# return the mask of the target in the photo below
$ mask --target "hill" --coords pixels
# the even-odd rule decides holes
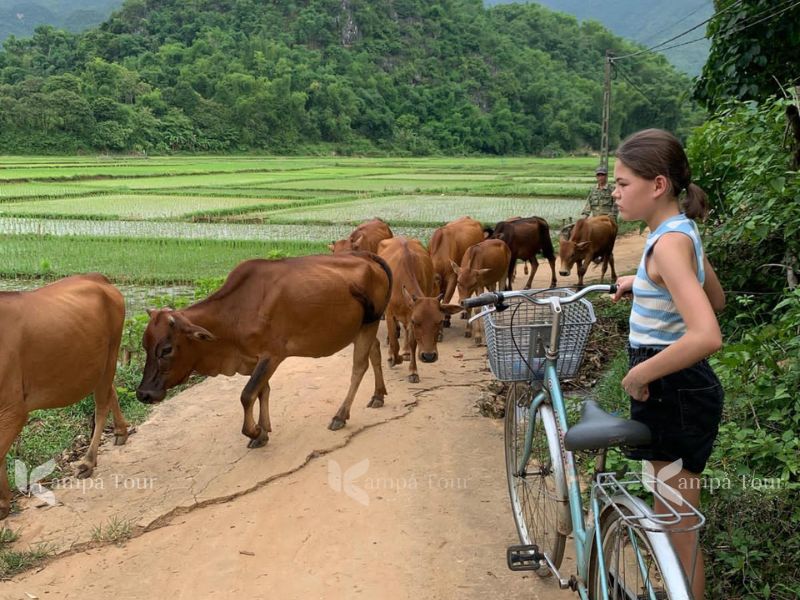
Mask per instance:
[[[479,0],[308,0],[276,3],[251,0],[130,0],[99,27],[79,35],[44,27],[31,38],[8,41],[0,55],[0,152],[74,151],[84,149],[167,151],[174,150],[309,152],[313,151],[438,153],[533,153],[558,154],[597,146],[600,136],[603,54],[609,46],[622,54],[633,47],[595,22],[582,23],[534,4],[500,6],[487,10]],[[689,81],[658,55],[649,55],[627,64],[627,78],[615,84],[611,142],[636,129],[655,125],[679,131],[686,122]]]
[[[616,34],[649,47],[668,39],[707,19],[713,14],[714,6],[710,0],[674,0],[667,2],[656,0],[537,0],[538,3],[554,10],[574,15],[580,20],[594,19],[602,23]],[[709,53],[710,41],[705,40],[664,51],[662,53],[681,71],[693,76],[699,75]],[[687,41],[700,37],[705,33],[704,26],[675,43]],[[491,6],[521,0],[486,0],[486,5]]]
[[[27,37],[33,34],[36,27],[40,25],[48,25],[78,32],[101,23],[110,15],[112,11],[122,5],[123,0],[82,0],[78,8],[73,0],[0,0],[0,42],[12,35],[19,37]]]

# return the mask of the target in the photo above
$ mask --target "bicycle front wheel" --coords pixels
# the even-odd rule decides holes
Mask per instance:
[[[602,561],[595,542],[590,555],[588,584],[589,598],[595,600],[691,600],[692,596],[684,571],[666,532],[652,532],[632,525],[622,516],[641,515],[643,510],[649,512],[649,507],[630,507],[623,504],[606,507],[600,519],[600,528],[603,552]],[[603,595],[600,573],[603,569],[607,575],[608,595]]]
[[[560,438],[555,418],[551,406],[543,403],[534,411],[530,410],[533,391],[527,383],[510,383],[506,400],[505,425],[505,456],[509,491],[513,514],[521,543],[525,545],[536,545],[541,553],[545,553],[554,567],[559,567],[562,561],[570,522],[569,509]],[[527,430],[531,418],[533,422],[530,457],[526,464],[521,463],[525,447]],[[535,572],[541,576],[549,575],[551,571],[544,560]]]

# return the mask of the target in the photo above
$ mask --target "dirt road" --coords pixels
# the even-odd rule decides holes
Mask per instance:
[[[573,594],[559,591],[553,581],[507,571],[504,549],[517,541],[505,482],[502,422],[481,417],[474,405],[480,388],[492,379],[485,362],[485,351],[463,337],[464,322],[456,318],[440,347],[440,362],[420,365],[420,384],[406,383],[406,364],[384,371],[389,391],[385,408],[366,409],[372,386],[371,372],[365,377],[346,428],[335,433],[325,429],[346,391],[350,368],[350,348],[326,359],[289,359],[273,377],[271,411],[274,431],[267,447],[249,451],[241,431],[241,408],[238,397],[245,378],[211,378],[158,407],[123,448],[104,445],[92,480],[69,479],[51,487],[58,503],[50,507],[34,499],[5,523],[20,534],[15,549],[46,541],[58,554],[46,564],[0,584],[0,598],[278,598],[380,598],[399,599],[572,598]],[[634,235],[618,240],[615,256],[620,272],[630,272],[638,261],[645,238]],[[546,264],[540,267],[536,281],[546,286],[550,273]],[[132,538],[119,545],[110,540],[127,531]]]

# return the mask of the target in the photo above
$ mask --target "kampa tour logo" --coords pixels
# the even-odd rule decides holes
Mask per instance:
[[[328,481],[329,485],[334,491],[343,492],[349,497],[365,506],[369,506],[369,497],[366,491],[354,484],[355,480],[366,474],[369,468],[369,459],[365,459],[343,471],[340,464],[334,460],[329,460],[328,465]]]
[[[677,490],[665,482],[671,479],[680,473],[683,468],[683,462],[681,458],[661,468],[656,474],[653,464],[649,461],[643,461],[642,472],[642,480],[645,487],[650,493],[657,493],[665,499],[674,504],[680,505],[684,502],[682,494]]]
[[[24,494],[35,497],[45,502],[52,507],[56,504],[56,498],[52,491],[42,485],[40,482],[54,471],[56,466],[55,461],[52,459],[45,463],[34,468],[29,473],[27,466],[23,461],[15,460],[14,470],[15,472],[15,481],[17,489]]]

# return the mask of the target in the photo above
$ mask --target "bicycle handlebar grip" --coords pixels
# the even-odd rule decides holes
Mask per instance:
[[[467,298],[461,301],[461,305],[465,308],[473,308],[502,302],[503,298],[503,294],[499,292],[495,293],[491,292],[487,292],[474,297]]]
[[[614,283],[610,285],[609,294],[614,295],[616,292],[618,288],[617,284],[615,283]]]

